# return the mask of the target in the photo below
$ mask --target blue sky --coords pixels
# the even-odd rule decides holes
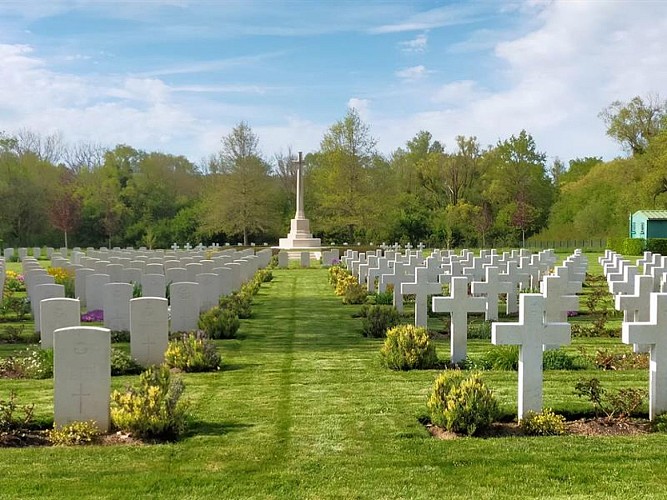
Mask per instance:
[[[264,156],[292,150],[315,151],[326,129],[354,106],[369,125],[381,152],[387,155],[424,129],[451,149],[456,135],[474,135],[486,146],[526,129],[550,159],[600,156],[609,159],[624,153],[607,137],[598,113],[611,102],[651,93],[667,97],[667,2],[644,0],[541,1],[537,0],[454,2],[416,1],[186,1],[0,0],[0,129],[11,134],[24,128],[42,134],[60,133],[66,143],[128,144],[139,149],[185,155],[196,162],[219,150],[221,138],[243,119],[257,132]]]

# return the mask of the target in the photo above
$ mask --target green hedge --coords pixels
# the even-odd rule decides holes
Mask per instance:
[[[623,242],[623,249],[621,253],[626,256],[631,255],[635,256],[643,253],[645,245],[645,240],[641,239],[625,238]]]
[[[653,253],[658,253],[663,255],[667,255],[667,238],[652,238],[647,240],[646,250],[651,251]]]

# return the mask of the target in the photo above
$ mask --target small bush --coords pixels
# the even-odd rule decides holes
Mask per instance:
[[[483,358],[483,362],[492,369],[497,370],[514,371],[518,370],[519,350],[519,346],[507,345],[494,346],[494,347],[487,351]]]
[[[586,368],[578,361],[578,357],[573,356],[561,349],[557,349],[553,350],[548,350],[543,352],[543,370],[578,370]]]
[[[654,431],[663,433],[667,432],[667,413],[663,413],[656,416],[653,421],[652,424]]]
[[[120,430],[131,433],[143,438],[166,440],[177,439],[186,428],[186,415],[187,403],[180,400],[184,390],[184,385],[181,379],[173,377],[170,371],[165,365],[151,367],[140,375],[138,387],[128,386],[124,392],[114,390],[111,396],[112,403],[111,412],[111,417],[114,427]]]
[[[433,368],[438,362],[435,346],[430,340],[426,329],[413,326],[414,325],[402,325],[389,329],[386,333],[387,337],[381,351],[381,355],[385,365],[391,369],[397,370],[426,369]]]
[[[199,329],[205,333],[209,338],[218,339],[228,339],[235,338],[240,325],[239,319],[237,315],[233,310],[227,309],[222,309],[219,307],[213,307],[208,311],[200,315],[198,323]]]
[[[81,315],[81,322],[87,323],[96,322],[102,322],[104,319],[103,314],[103,310],[92,310],[85,313]]]
[[[101,432],[94,421],[84,421],[80,422],[74,422],[58,428],[55,427],[48,432],[48,440],[55,446],[69,446],[93,444],[99,440]]]
[[[590,379],[581,379],[575,385],[575,394],[579,397],[588,399],[594,406],[596,416],[601,412],[605,414],[608,419],[629,417],[639,409],[647,397],[647,390],[632,388],[625,388],[612,392],[607,391],[596,377]]]
[[[473,323],[469,324],[467,338],[470,339],[481,339],[485,340],[487,339],[491,339],[491,321],[485,321],[481,323]]]
[[[24,405],[19,405],[17,401],[17,395],[15,391],[11,391],[8,400],[0,400],[0,432],[15,433],[23,432],[29,430],[34,424],[34,404]]]
[[[28,347],[25,352],[17,356],[10,356],[0,360],[0,377],[4,378],[25,379],[44,379],[52,377],[53,373],[53,350]]]
[[[7,270],[5,274],[5,281],[4,288],[9,292],[19,292],[26,291],[24,276],[11,270]]]
[[[387,330],[399,324],[400,320],[400,315],[396,308],[392,306],[378,305],[373,305],[366,308],[362,323],[362,332],[365,337],[380,338],[385,337]]]
[[[169,367],[176,368],[186,372],[197,372],[214,371],[220,369],[221,359],[214,344],[209,340],[200,334],[189,333],[184,335],[179,339],[170,342],[167,350],[165,354],[165,362]]]
[[[667,238],[649,238],[646,242],[646,250],[655,253],[659,253],[663,255],[667,255]],[[642,253],[641,251],[633,255],[639,255]]]
[[[341,264],[337,264],[330,267],[328,271],[328,280],[331,285],[336,288],[338,282],[341,277],[345,277],[350,275],[349,271],[345,267],[345,266]]]
[[[24,329],[24,324],[18,325],[8,325],[4,327],[0,333],[0,343],[10,343],[12,344],[20,342],[23,335]]]
[[[565,432],[565,417],[555,413],[550,409],[545,409],[539,413],[531,411],[519,422],[519,426],[526,434],[536,436],[546,436],[563,435]]]
[[[141,373],[143,369],[131,356],[131,355],[122,349],[112,348],[111,351],[111,376],[134,375]]]
[[[343,298],[343,304],[362,304],[365,302],[367,295],[367,291],[361,284],[355,283],[348,286],[345,291]]]
[[[60,267],[50,267],[47,271],[48,274],[54,277],[55,284],[63,285],[65,289],[65,297],[70,298],[75,298],[75,291],[74,287],[75,283],[75,274],[73,270],[68,269]]]
[[[273,279],[273,274],[271,270],[269,269],[262,269],[258,270],[254,278],[256,280],[260,282],[261,283],[267,283],[272,281]]]
[[[110,335],[111,343],[129,343],[131,339],[130,331],[125,330],[113,330]]]
[[[17,321],[21,321],[30,314],[30,303],[27,297],[21,297],[14,294],[14,292],[11,292],[4,296],[0,305],[0,310],[3,316],[8,317],[8,315],[13,314]]]
[[[466,377],[459,371],[445,371],[437,377],[427,404],[430,412],[432,422],[445,427],[448,431],[473,435],[487,429],[497,417],[499,412],[497,403],[491,390],[484,384],[479,374],[472,374]]]
[[[252,295],[247,293],[239,292],[228,296],[222,296],[219,300],[219,305],[221,309],[227,310],[235,314],[239,319],[250,319],[252,312]]]
[[[624,353],[615,352],[604,349],[598,349],[593,356],[589,355],[582,351],[583,355],[598,369],[603,370],[613,370],[617,371],[622,370],[647,369],[649,366],[649,357],[648,353],[634,353],[630,352]]]
[[[626,256],[633,256],[640,255],[644,252],[645,243],[643,239],[633,238],[624,238],[622,245],[622,249],[621,253]],[[646,246],[648,250],[658,253],[661,253],[661,251],[655,250],[650,250],[651,242],[656,241],[656,239],[649,239]],[[667,250],[667,246],[663,245],[665,250]],[[667,243],[667,240],[662,240],[666,243]]]
[[[379,292],[368,295],[368,301],[373,304],[380,305],[393,305],[393,291],[386,291],[384,292]]]
[[[344,296],[346,291],[348,287],[359,284],[357,278],[349,273],[339,276],[335,286],[335,294],[338,296]]]

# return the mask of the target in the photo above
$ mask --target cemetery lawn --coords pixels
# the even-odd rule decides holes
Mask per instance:
[[[667,434],[650,434],[636,437],[460,438],[449,441],[433,439],[418,419],[426,413],[425,401],[437,371],[392,372],[380,366],[378,353],[382,341],[362,338],[359,320],[350,316],[358,306],[344,306],[332,292],[323,269],[274,270],[275,281],[263,286],[253,305],[253,319],[241,322],[241,340],[217,341],[226,367],[218,373],[184,375],[193,420],[189,434],[178,443],[157,445],[0,449],[0,498],[445,498],[449,496],[471,498],[578,497],[667,498]],[[579,378],[596,376],[611,387],[647,385],[647,370],[623,372],[545,372],[545,404],[558,411],[579,412],[591,407],[573,395],[573,385]],[[0,400],[15,388],[22,402],[34,402],[42,419],[52,416],[52,381],[0,380]],[[484,372],[483,377],[496,392],[505,413],[516,412],[517,372]],[[490,341],[470,341],[469,352],[474,353],[487,349]],[[437,342],[440,358],[448,357],[449,347],[445,341]],[[136,377],[113,378],[114,387],[121,387]],[[602,339],[606,346],[620,344],[620,339]],[[9,354],[9,346],[2,346],[0,357]],[[581,339],[589,344],[597,339]]]

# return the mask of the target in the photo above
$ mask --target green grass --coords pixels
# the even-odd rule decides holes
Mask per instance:
[[[326,270],[320,269],[274,270],[275,281],[263,286],[253,306],[253,319],[242,321],[240,340],[218,341],[226,367],[218,373],[185,375],[186,393],[191,402],[192,429],[179,443],[165,445],[65,448],[0,449],[0,498],[441,498],[449,496],[481,499],[531,497],[554,498],[663,498],[667,496],[667,435],[654,434],[629,438],[562,437],[434,440],[417,420],[426,412],[425,401],[437,371],[392,372],[381,367],[377,356],[382,341],[362,338],[359,319],[350,317],[359,306],[343,306],[326,282]],[[632,386],[647,387],[647,372],[548,372],[544,374],[545,405],[558,411],[579,412],[592,410],[589,404],[573,395],[574,383],[581,377],[596,376],[610,387]],[[16,388],[22,401],[35,403],[42,419],[52,417],[52,381],[0,381],[0,399]],[[517,372],[484,372],[484,378],[496,392],[504,412],[516,412]],[[620,346],[620,339],[576,339],[575,344]],[[490,341],[472,340],[468,350],[474,355],[490,348]],[[438,341],[439,357],[447,358],[448,342]],[[113,378],[113,387],[121,387],[134,377]],[[0,356],[6,355],[19,346],[0,346]]]

